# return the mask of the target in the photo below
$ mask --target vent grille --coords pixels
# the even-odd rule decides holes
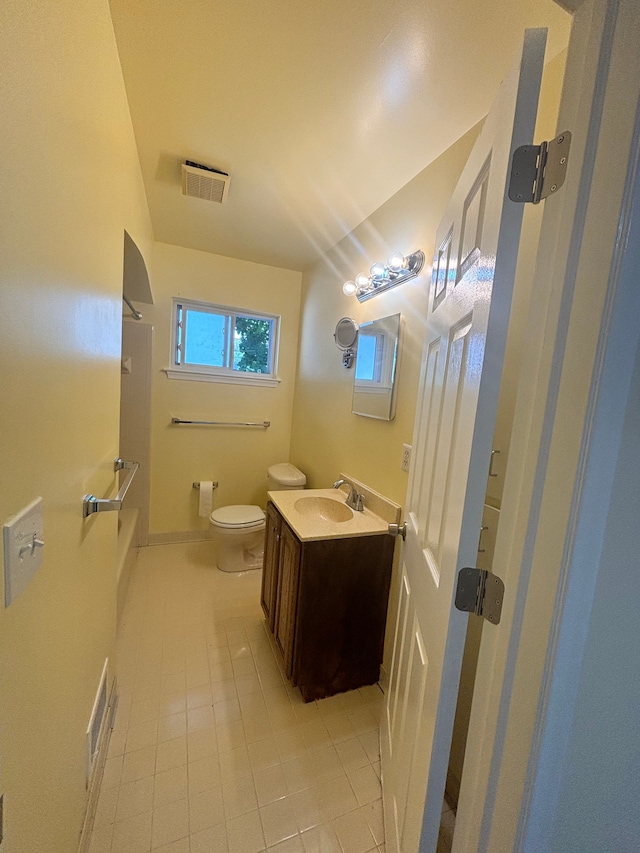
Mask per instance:
[[[182,176],[183,194],[213,202],[223,203],[227,196],[230,178],[228,174],[187,160],[182,166]]]
[[[104,665],[89,722],[86,734],[87,744],[87,784],[89,785],[100,749],[107,706],[107,685],[108,659],[106,659]]]

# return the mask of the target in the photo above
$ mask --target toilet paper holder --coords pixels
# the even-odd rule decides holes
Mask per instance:
[[[194,481],[192,484],[192,488],[195,489],[199,490],[200,488],[200,481]],[[215,489],[218,487],[218,481],[212,481],[212,488]]]

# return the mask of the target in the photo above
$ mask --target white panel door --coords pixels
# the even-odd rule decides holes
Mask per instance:
[[[582,0],[575,8],[557,128],[573,133],[566,183],[556,197],[547,199],[544,208],[525,351],[521,365],[494,565],[508,586],[500,630],[484,627],[453,850],[463,853],[634,853],[640,849],[640,811],[638,807],[639,691],[637,640],[638,503],[633,490],[638,481],[637,357],[640,325],[640,228],[640,20],[638,0]]]
[[[544,29],[526,32],[522,54],[501,89],[461,177],[437,234],[415,429],[413,464],[407,498],[407,540],[403,550],[402,573],[389,686],[383,720],[382,761],[385,819],[388,849],[394,853],[432,853],[436,849],[467,620],[453,605],[456,576],[460,567],[476,565],[478,546],[522,218],[522,207],[508,200],[507,189],[511,150],[532,141],[546,39]]]

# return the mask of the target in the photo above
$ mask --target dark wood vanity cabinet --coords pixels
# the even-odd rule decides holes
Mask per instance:
[[[271,631],[275,632],[276,601],[278,570],[279,546],[282,524],[282,517],[270,502],[267,506],[264,555],[261,596],[261,604]]]
[[[269,502],[267,509],[267,522],[262,587],[262,606],[277,646],[282,655],[285,673],[300,690],[306,702],[377,682],[382,658],[385,625],[395,539],[385,534],[300,542],[274,505]]]

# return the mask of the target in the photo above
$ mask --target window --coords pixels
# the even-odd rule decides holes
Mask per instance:
[[[170,378],[181,378],[223,382],[238,382],[246,384],[273,385],[277,383],[276,371],[279,318],[272,315],[263,315],[222,306],[178,299],[174,299],[172,353],[172,366],[167,371]]]

